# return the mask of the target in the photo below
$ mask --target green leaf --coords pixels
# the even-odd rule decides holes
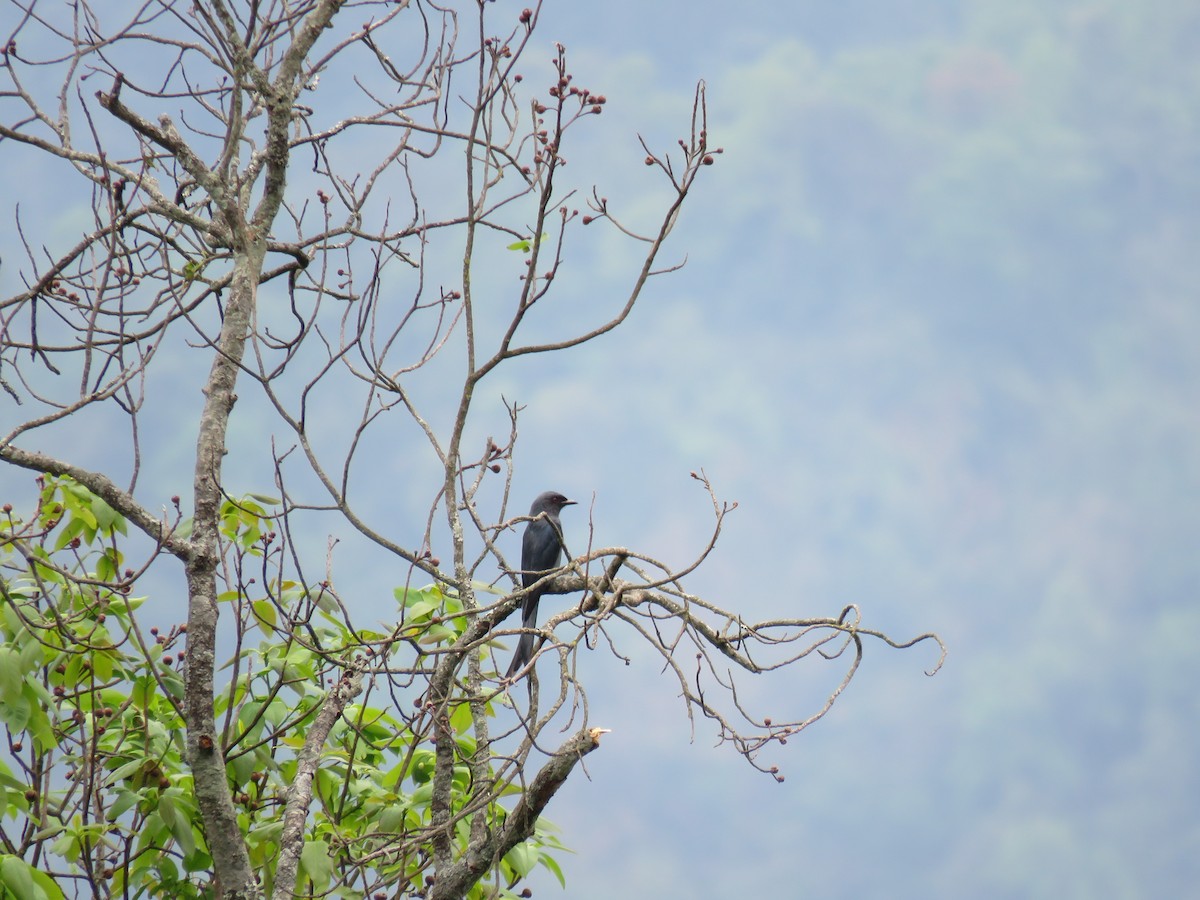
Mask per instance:
[[[276,631],[277,619],[276,608],[272,602],[266,599],[261,599],[251,602],[251,608],[254,615],[259,624],[265,631],[272,632]]]
[[[32,712],[33,706],[23,692],[9,700],[0,701],[0,720],[6,724],[10,732],[14,734],[24,731],[29,721]]]
[[[196,849],[195,840],[190,821],[186,816],[177,813],[176,819],[168,827],[176,839],[185,856],[193,853]],[[164,801],[170,799],[165,792],[159,800]]]
[[[527,841],[513,847],[504,857],[505,862],[512,866],[515,872],[522,878],[528,875],[537,864],[539,860],[537,850]]]
[[[515,242],[507,246],[507,249],[511,251],[528,252],[531,248],[533,244],[532,238],[526,238]],[[544,241],[549,237],[548,233],[543,233],[538,241],[539,244]]]
[[[107,819],[111,822],[115,822],[123,814],[135,805],[136,805],[139,799],[137,793],[129,790],[122,790],[118,792],[117,798],[107,812]]]
[[[31,874],[36,886],[41,889],[43,896],[48,900],[65,900],[65,895],[55,880],[50,875],[35,868],[31,868]]]
[[[24,895],[41,900],[65,900],[61,889],[52,877],[15,857],[5,857],[4,863],[0,863],[0,868],[8,869],[8,859],[14,859],[23,866],[31,881],[31,893]],[[4,876],[0,876],[4,882],[19,899],[21,895],[8,884],[7,871]],[[18,880],[24,881],[24,876],[18,875]]]
[[[185,854],[184,861],[184,866],[188,872],[205,872],[212,869],[213,862],[210,854],[202,848],[197,847]]]
[[[566,884],[565,877],[559,864],[549,855],[542,852],[539,856],[539,863],[544,867],[554,874],[560,884],[565,890]]]
[[[51,850],[53,854],[60,856],[69,861],[74,862],[79,858],[82,849],[79,838],[76,834],[70,833],[65,833],[51,844]]]
[[[456,733],[461,734],[466,733],[472,726],[472,718],[470,705],[464,702],[457,705],[453,710],[450,717],[450,722],[451,726]]]
[[[125,614],[138,608],[148,599],[145,597],[125,597],[118,595],[114,595],[109,598],[109,610],[118,614]]]
[[[80,506],[72,509],[72,523],[78,521],[82,522],[89,535],[89,540],[94,537],[98,523],[96,518],[90,506]]]
[[[174,801],[169,797],[164,794],[159,799],[157,810],[162,820],[169,830],[170,828],[173,832],[178,821],[178,813]]]
[[[123,522],[123,518],[102,499],[98,497],[93,497],[90,506],[92,515],[97,527],[106,533],[111,534],[114,530],[118,529]]]
[[[427,617],[432,613],[440,610],[445,602],[445,598],[440,588],[436,584],[418,590],[408,589],[396,589],[395,594],[405,607],[405,620],[421,620]]]
[[[24,789],[27,785],[25,781],[16,779],[13,775],[12,770],[2,757],[0,757],[0,785],[8,785],[14,788]]]
[[[55,553],[60,551],[68,545],[72,540],[83,532],[86,523],[79,517],[73,517],[68,523],[59,533],[55,541],[54,546]]]
[[[304,846],[301,852],[300,863],[301,870],[312,880],[314,886],[319,890],[324,890],[330,883],[334,869],[333,862],[329,854],[329,844],[323,841],[305,841]]]
[[[10,894],[17,900],[42,900],[45,896],[45,892],[35,885],[32,866],[16,856],[6,855],[0,858],[0,881],[6,889],[6,894]]]
[[[96,578],[101,581],[106,582],[110,582],[116,579],[117,568],[112,555],[115,552],[110,548],[97,559],[96,568]]]
[[[109,776],[106,782],[106,786],[112,786],[124,780],[132,777],[143,769],[145,765],[145,760],[139,759],[135,759],[118,766]]]
[[[20,654],[13,647],[5,646],[0,648],[0,696],[14,697],[20,694],[23,674],[21,664]]]
[[[46,691],[42,685],[27,682],[24,686],[23,696],[29,706],[30,714],[25,727],[34,738],[36,749],[43,753],[56,745],[57,736],[49,717],[39,701],[38,690]]]
[[[31,639],[21,648],[19,664],[23,674],[30,673],[40,668],[44,661],[46,650],[39,641]]]
[[[247,835],[247,843],[253,846],[256,846],[267,841],[276,841],[280,836],[284,827],[284,822],[279,820],[252,829]]]
[[[381,811],[376,820],[379,831],[386,833],[397,833],[403,831],[407,813],[407,806],[396,802],[388,805]]]
[[[103,682],[107,681],[111,678],[114,667],[114,655],[120,660],[120,654],[110,649],[98,650],[92,655],[93,670],[97,679]]]
[[[233,776],[236,784],[247,784],[250,780],[250,776],[256,767],[256,760],[251,754],[241,754],[226,764],[233,769]],[[256,728],[255,731],[261,731],[261,728]]]
[[[144,708],[152,697],[154,696],[157,683],[152,676],[146,675],[135,678],[131,687],[130,698],[131,702],[135,707]]]
[[[52,817],[48,825],[35,831],[29,838],[32,843],[40,843],[65,831],[66,826]]]
[[[426,645],[452,642],[457,636],[454,630],[448,627],[441,625],[436,625],[430,627],[423,632],[418,639],[419,643]]]
[[[338,605],[332,594],[321,588],[317,588],[309,593],[314,600],[318,608],[323,611],[332,615],[339,613]]]
[[[174,885],[179,881],[179,872],[173,860],[169,857],[163,856],[158,863],[158,866],[163,882],[167,884]]]

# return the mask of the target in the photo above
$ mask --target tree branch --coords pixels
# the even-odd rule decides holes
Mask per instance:
[[[0,459],[23,468],[46,474],[70,477],[100,498],[168,552],[185,562],[191,557],[192,547],[190,541],[176,534],[163,519],[156,518],[130,495],[102,473],[87,470],[42,453],[23,450],[9,443],[0,442]]]
[[[279,839],[280,853],[275,873],[273,900],[294,900],[299,859],[304,846],[303,834],[312,797],[312,784],[321,760],[323,748],[330,731],[352,699],[362,691],[362,669],[356,669],[344,673],[332,691],[327,695],[319,713],[306,734],[304,744],[297,756],[296,774],[286,793],[282,832]]]
[[[605,729],[585,727],[568,739],[542,768],[527,786],[521,798],[500,829],[493,831],[481,842],[470,846],[467,853],[454,864],[439,869],[427,900],[454,900],[462,897],[496,861],[533,834],[539,816],[582,758],[597,748]]]

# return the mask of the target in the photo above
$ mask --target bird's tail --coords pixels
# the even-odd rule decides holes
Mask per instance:
[[[536,636],[529,633],[525,633],[520,636],[517,647],[505,676],[506,680],[510,680],[527,665],[532,658]]]
[[[517,647],[505,676],[506,680],[510,680],[528,664],[532,658],[537,640],[537,635],[530,631],[526,631],[520,635]],[[539,596],[531,594],[524,605],[522,612],[522,629],[536,629]]]

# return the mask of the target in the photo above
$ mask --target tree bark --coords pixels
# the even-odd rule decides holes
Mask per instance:
[[[188,755],[193,773],[195,791],[216,873],[223,894],[234,899],[260,896],[235,810],[213,708],[216,657],[218,533],[222,497],[221,476],[229,419],[236,397],[234,390],[257,295],[258,277],[265,254],[265,242],[256,239],[238,256],[213,364],[204,389],[206,398],[200,420],[194,477],[194,512],[191,556],[186,567],[188,590],[188,635],[185,698]]]

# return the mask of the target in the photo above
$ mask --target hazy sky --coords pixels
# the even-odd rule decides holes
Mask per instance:
[[[1182,47],[1200,21],[1184,4],[872,3],[729,6],[716,4],[614,5],[602,18],[550,10],[542,26],[578,51],[579,68],[611,97],[620,124],[670,140],[697,77],[708,81],[711,134],[726,150],[674,237],[689,267],[655,287],[631,326],[555,374],[555,383],[529,398],[525,448],[549,439],[563,410],[580,401],[613,428],[598,447],[580,446],[520,473],[527,486],[599,491],[599,513],[636,523],[645,545],[685,548],[704,528],[704,510],[685,473],[700,464],[741,508],[693,588],[759,610],[831,612],[847,601],[898,636],[936,628],[952,648],[947,669],[927,680],[928,652],[870,649],[865,667],[831,716],[774,756],[789,779],[779,786],[749,772],[701,726],[689,746],[681,711],[648,660],[628,670],[601,656],[589,665],[611,684],[592,714],[616,731],[552,811],[580,856],[569,865],[569,896],[1132,897],[1186,893],[1200,874],[1197,761],[1199,657],[1190,647],[1197,611],[1200,462],[1196,216],[1200,132],[1187,89],[1200,73]],[[817,664],[760,688],[781,709],[827,677]],[[615,370],[654,388],[610,398],[604,374]]]

